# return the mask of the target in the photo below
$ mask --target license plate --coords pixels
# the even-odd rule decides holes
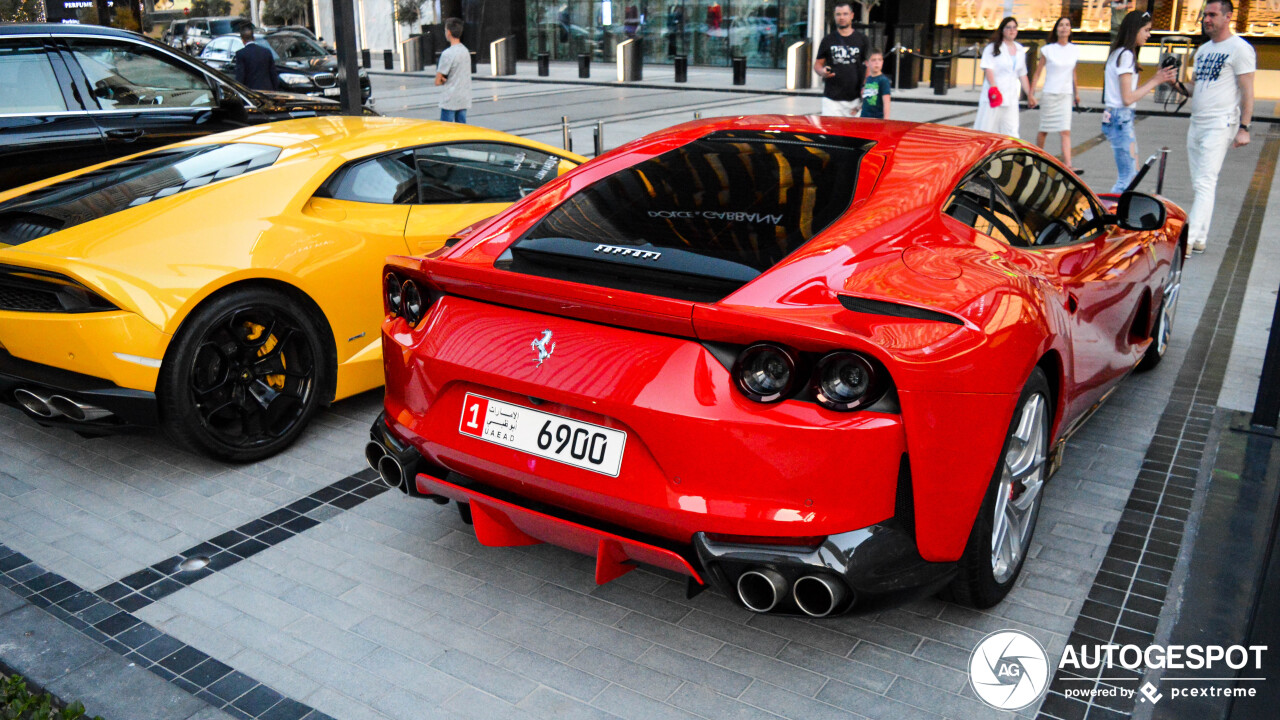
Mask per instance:
[[[339,96],[341,92],[341,88],[327,88],[323,89],[322,94],[327,97],[334,96]]]
[[[466,393],[459,430],[462,434],[572,466],[614,477],[618,476],[627,436],[625,432],[507,403],[471,393]]]

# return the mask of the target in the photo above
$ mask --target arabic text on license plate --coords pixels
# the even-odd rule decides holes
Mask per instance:
[[[618,477],[626,439],[625,432],[503,402],[467,392],[459,428],[460,433],[537,456],[613,477]]]
[[[323,96],[336,96],[340,95],[341,89],[339,88],[327,88],[323,89]]]

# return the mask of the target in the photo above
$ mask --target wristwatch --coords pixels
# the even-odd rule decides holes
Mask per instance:
[[[1239,129],[1244,131],[1246,132],[1250,132],[1249,125],[1250,124],[1246,124],[1242,123],[1241,125],[1240,123]]]

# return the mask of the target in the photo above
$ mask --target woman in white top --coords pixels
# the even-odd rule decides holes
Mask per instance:
[[[1079,175],[1082,171],[1072,167],[1071,144],[1071,107],[1080,103],[1076,70],[1079,57],[1079,48],[1071,40],[1072,27],[1070,18],[1062,17],[1055,24],[1053,32],[1054,42],[1046,44],[1040,51],[1041,60],[1031,85],[1034,90],[1042,74],[1045,79],[1041,100],[1040,125],[1036,143],[1041,148],[1045,147],[1048,133],[1055,132],[1060,134],[1063,161]]]
[[[1110,142],[1117,167],[1117,181],[1110,192],[1119,194],[1125,190],[1136,173],[1137,146],[1134,131],[1134,105],[1161,83],[1172,81],[1176,76],[1173,68],[1163,68],[1139,88],[1138,77],[1141,69],[1137,62],[1137,55],[1151,33],[1152,21],[1148,12],[1131,11],[1124,18],[1110,50],[1104,73],[1104,98],[1106,107],[1103,114],[1102,131]]]
[[[976,129],[1019,137],[1018,111],[1019,87],[1026,93],[1029,107],[1036,108],[1036,101],[1027,77],[1026,48],[1015,41],[1017,34],[1017,20],[1012,17],[1005,17],[982,52],[980,66],[984,72],[984,82],[979,100],[979,106],[974,126]]]

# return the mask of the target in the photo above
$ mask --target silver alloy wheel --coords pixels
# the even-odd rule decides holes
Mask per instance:
[[[1180,246],[1175,253],[1172,269],[1164,287],[1162,305],[1157,327],[1155,332],[1156,352],[1161,358],[1167,350],[1176,311],[1176,306],[1180,291],[1183,263],[1183,253]]]
[[[991,558],[993,579],[1002,585],[1012,577],[1028,549],[1045,479],[1048,427],[1046,398],[1043,394],[1037,393],[1030,396],[1022,407],[1021,415],[1008,444],[997,492],[992,525]]]

